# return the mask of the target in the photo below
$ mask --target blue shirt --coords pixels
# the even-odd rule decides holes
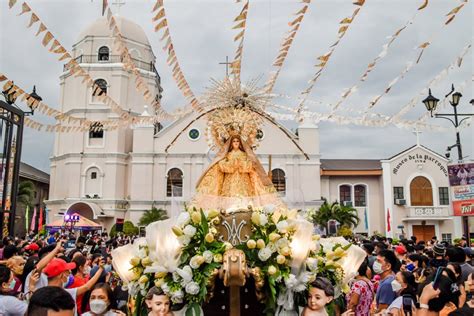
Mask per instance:
[[[391,282],[395,279],[395,275],[390,275],[380,282],[376,293],[376,303],[378,307],[381,304],[385,304],[389,305],[394,301],[397,296],[396,291],[395,293],[392,289]]]

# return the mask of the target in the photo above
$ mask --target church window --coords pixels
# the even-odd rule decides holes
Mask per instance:
[[[101,192],[101,183],[97,176],[99,173],[99,169],[96,167],[91,167],[86,171],[85,184],[85,190],[84,194],[86,198],[87,197],[91,198],[95,196],[97,197],[100,196]]]
[[[103,46],[99,48],[98,53],[98,60],[101,61],[108,61],[109,59],[109,48],[105,46]]]
[[[355,207],[365,207],[366,205],[366,186],[364,185],[356,185],[354,188]]]
[[[200,131],[198,129],[194,128],[189,131],[188,135],[191,140],[198,140],[200,136]]]
[[[448,187],[439,187],[439,204],[442,205],[449,205],[449,194]]]
[[[98,79],[94,81],[93,90],[93,97],[104,95],[108,94],[107,93],[107,82],[103,79]]]
[[[422,176],[417,176],[411,181],[410,185],[410,189],[411,205],[414,206],[433,206],[433,196],[432,187],[430,181],[426,178]]]
[[[102,124],[98,122],[95,122],[91,124],[89,131],[89,139],[99,139],[103,138],[104,135],[103,126]]]
[[[286,185],[285,172],[281,169],[273,169],[272,172],[272,182],[277,192],[285,193],[286,189]]]
[[[91,179],[96,179],[97,177],[97,172],[91,172]]]
[[[404,199],[404,188],[402,187],[393,187],[393,190],[394,200],[400,199]]]
[[[342,185],[339,187],[339,191],[340,201],[342,203],[348,201],[352,201],[351,196],[351,186],[349,185]]]
[[[177,168],[173,168],[168,171],[167,178],[167,197],[181,197],[182,195],[183,179],[183,174],[181,170]]]
[[[263,140],[264,136],[264,132],[260,129],[257,130],[256,139],[260,141]]]

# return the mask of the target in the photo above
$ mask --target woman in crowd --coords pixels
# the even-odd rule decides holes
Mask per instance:
[[[393,291],[397,293],[398,296],[387,309],[388,312],[395,316],[403,315],[402,310],[404,309],[404,305],[408,305],[410,310],[414,313],[415,306],[416,300],[417,302],[416,289],[417,285],[415,281],[415,276],[411,272],[407,271],[400,272],[396,273],[396,277],[391,283]],[[410,304],[406,304],[406,302],[410,302]]]
[[[13,316],[23,316],[26,311],[28,306],[26,301],[18,298],[14,296],[15,280],[13,272],[5,265],[0,265],[0,315]],[[32,277],[30,283],[30,290],[34,290],[35,282],[33,281],[38,279],[35,275],[35,278]]]
[[[111,289],[109,285],[105,283],[99,283],[94,286],[91,292],[89,300],[90,311],[82,314],[84,316],[115,316],[119,315],[124,316],[126,315],[122,312],[114,309],[116,303]]]
[[[68,288],[77,288],[82,286],[86,284],[89,280],[89,276],[84,273],[87,259],[82,255],[76,255],[72,261],[76,264],[76,268],[71,271],[74,277],[74,281]],[[79,314],[81,314],[88,309],[84,305],[83,300],[84,294],[77,296],[76,300],[77,310]]]
[[[375,291],[372,282],[370,281],[371,277],[371,270],[368,265],[368,258],[359,266],[358,273],[351,285],[351,290],[347,297],[347,301],[348,309],[354,311],[354,316],[364,316],[369,314]]]

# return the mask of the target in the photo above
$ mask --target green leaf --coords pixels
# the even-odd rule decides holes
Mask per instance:
[[[203,237],[205,237],[209,231],[209,227],[208,222],[202,209],[200,209],[201,217],[201,225],[203,233]]]
[[[201,316],[201,312],[200,307],[198,303],[191,303],[188,307],[185,313],[185,316]]]

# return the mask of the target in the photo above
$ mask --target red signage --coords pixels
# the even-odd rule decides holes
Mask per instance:
[[[474,214],[474,204],[473,200],[461,201],[463,200],[459,201],[453,201],[453,212],[455,216],[473,216]]]
[[[453,214],[456,216],[474,216],[474,163],[470,162],[465,162],[467,163],[450,165],[448,167],[450,187],[451,189],[451,197],[453,208]]]

